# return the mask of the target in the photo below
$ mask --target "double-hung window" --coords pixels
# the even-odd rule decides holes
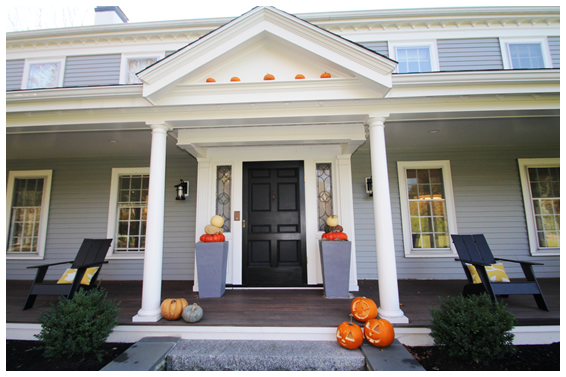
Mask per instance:
[[[449,161],[418,161],[414,162],[398,162],[399,182],[405,256],[410,257],[452,257],[456,255],[451,243],[450,234],[457,234],[453,193],[452,189],[450,165]]]
[[[398,62],[397,73],[413,73],[439,71],[439,66],[436,50],[436,44],[433,42],[415,42],[409,43],[391,42],[389,46],[389,56]]]
[[[54,59],[30,60],[25,61],[22,83],[22,89],[50,88],[63,86],[63,73],[65,58],[52,58]]]
[[[7,259],[13,259],[27,258],[32,259],[42,259],[44,255],[50,197],[52,170],[41,170],[39,171],[10,171],[8,178],[6,207],[7,211]]]
[[[527,226],[529,237],[530,250],[532,255],[560,255],[560,158],[550,158],[546,159],[518,159]]]
[[[125,84],[135,84],[141,82],[136,74],[159,60],[159,59],[163,58],[163,53],[159,54],[141,55],[122,55],[122,62],[120,83]]]
[[[112,253],[108,256],[111,258],[137,258],[142,257],[145,250],[145,241],[147,217],[147,210],[149,186],[149,168],[114,168],[112,172],[111,188],[107,237],[114,239]]]
[[[529,38],[525,39],[500,39],[504,68],[509,69],[530,69],[551,68],[551,62],[548,44],[545,38]]]

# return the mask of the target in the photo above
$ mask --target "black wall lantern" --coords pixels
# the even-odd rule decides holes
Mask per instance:
[[[367,177],[365,178],[366,188],[366,192],[370,198],[371,197],[373,196],[372,178],[373,177]]]
[[[184,182],[181,178],[179,184],[174,186],[176,189],[176,200],[185,200],[188,195],[188,182]]]

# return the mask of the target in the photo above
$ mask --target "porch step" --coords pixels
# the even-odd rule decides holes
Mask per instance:
[[[179,337],[145,337],[133,345],[111,362],[101,369],[101,371],[160,371],[165,370],[166,357],[169,352],[181,338]]]
[[[365,370],[366,359],[360,350],[348,350],[331,341],[275,341],[264,340],[260,341],[250,340],[180,340],[167,356],[167,371],[187,370],[192,371],[331,371],[350,371]]]
[[[367,361],[367,369],[371,371],[425,371],[425,369],[412,355],[396,338],[390,346],[382,348],[375,347],[364,341],[361,347],[361,350],[365,356]]]

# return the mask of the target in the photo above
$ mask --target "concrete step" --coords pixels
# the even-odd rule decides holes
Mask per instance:
[[[389,347],[380,348],[373,346],[366,341],[362,344],[361,349],[366,358],[366,365],[368,370],[373,371],[425,371],[425,369],[399,341],[396,338],[393,343]]]
[[[165,370],[166,357],[169,352],[181,338],[179,337],[146,337],[137,342],[120,355],[114,360],[101,369],[101,371],[160,371]]]
[[[360,349],[354,350],[349,350],[339,346],[337,342],[325,341],[292,341],[220,340],[180,340],[167,356],[167,371],[187,370],[192,371],[332,371],[351,371],[366,370],[366,359]]]

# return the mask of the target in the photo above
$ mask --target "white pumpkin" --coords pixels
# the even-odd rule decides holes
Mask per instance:
[[[328,217],[326,222],[329,227],[336,227],[338,224],[338,217],[335,215]]]
[[[211,218],[210,224],[218,228],[220,228],[224,225],[224,221],[223,217],[219,215],[216,215]]]
[[[197,322],[201,320],[203,316],[203,310],[200,306],[195,303],[191,305],[189,305],[183,309],[182,316],[185,321],[191,323]]]

